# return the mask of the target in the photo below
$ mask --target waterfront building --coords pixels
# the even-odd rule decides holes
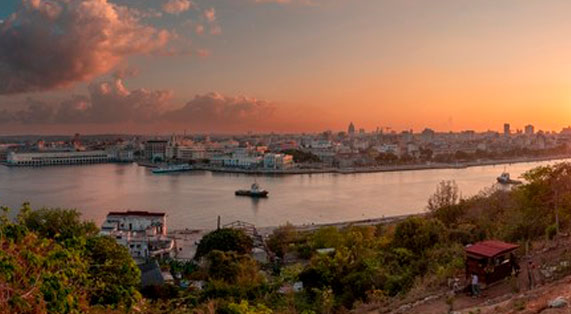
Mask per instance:
[[[159,212],[137,211],[127,211],[125,212],[109,212],[101,228],[101,234],[113,237],[120,244],[128,249],[131,255],[138,263],[142,263],[151,258],[161,258],[172,257],[175,252],[175,241],[167,236],[166,214]]]
[[[113,156],[105,151],[70,151],[64,152],[59,151],[55,152],[8,152],[6,163],[10,166],[43,166],[66,165],[93,164],[109,162],[113,161]]]
[[[280,170],[289,169],[294,166],[293,156],[286,154],[281,154],[269,153],[264,155],[263,163],[265,169],[275,169]]]
[[[211,158],[211,162],[213,165],[217,165],[232,168],[242,168],[249,169],[256,168],[260,167],[263,163],[263,158],[260,156],[254,156],[235,154],[230,155],[221,155]]]
[[[145,159],[153,161],[159,160],[163,161],[166,159],[168,143],[170,143],[166,140],[147,140],[144,146],[144,153]]]
[[[134,152],[132,148],[126,147],[121,145],[117,145],[107,149],[108,154],[110,159],[110,161],[121,162],[133,162],[134,160]]]
[[[202,146],[198,145],[193,145],[195,146],[179,146],[177,149],[176,155],[176,159],[184,161],[196,160],[207,159],[209,156],[206,149]]]

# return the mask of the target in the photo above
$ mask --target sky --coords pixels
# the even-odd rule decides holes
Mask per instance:
[[[477,130],[500,130],[506,121],[518,130],[531,123],[538,129],[557,131],[571,123],[571,0],[557,0],[192,0],[1,0],[0,8],[0,134],[97,133],[149,133],[192,132],[224,133],[259,132],[313,132],[327,130],[345,130],[351,121],[359,128],[421,131],[426,127],[440,131]]]

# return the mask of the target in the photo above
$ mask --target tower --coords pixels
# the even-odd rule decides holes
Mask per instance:
[[[348,133],[349,135],[353,135],[355,132],[355,127],[353,123],[351,121],[348,127]]]
[[[510,125],[509,123],[505,123],[504,126],[504,136],[508,137],[509,136],[511,132],[510,129]]]

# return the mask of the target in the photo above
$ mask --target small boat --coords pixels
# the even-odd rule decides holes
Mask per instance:
[[[152,173],[156,174],[167,173],[176,172],[180,172],[192,170],[191,166],[187,164],[177,164],[175,165],[169,165],[165,167],[160,167],[152,169]]]
[[[265,190],[260,190],[260,188],[258,184],[257,183],[253,183],[250,189],[251,190],[239,190],[235,191],[235,195],[238,196],[246,196],[260,198],[264,198],[268,196],[269,192]]]
[[[509,173],[504,171],[497,179],[498,183],[503,184],[521,184],[522,182],[518,180],[514,180],[510,178],[510,174]]]

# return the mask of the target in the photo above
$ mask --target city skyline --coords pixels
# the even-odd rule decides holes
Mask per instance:
[[[270,1],[208,1],[166,0],[162,1],[104,0],[85,0],[70,2],[62,0],[7,0],[0,4],[0,130],[3,134],[24,134],[169,133],[173,132],[218,133],[318,132],[325,130],[346,130],[349,120],[368,131],[381,127],[420,131],[426,127],[437,131],[486,130],[502,131],[501,126],[508,120],[513,131],[533,123],[535,130],[558,131],[567,126],[571,112],[568,73],[571,68],[567,56],[571,50],[567,40],[571,24],[565,13],[571,9],[571,3],[555,0],[550,7],[531,1],[467,1],[405,2],[358,0]]]

